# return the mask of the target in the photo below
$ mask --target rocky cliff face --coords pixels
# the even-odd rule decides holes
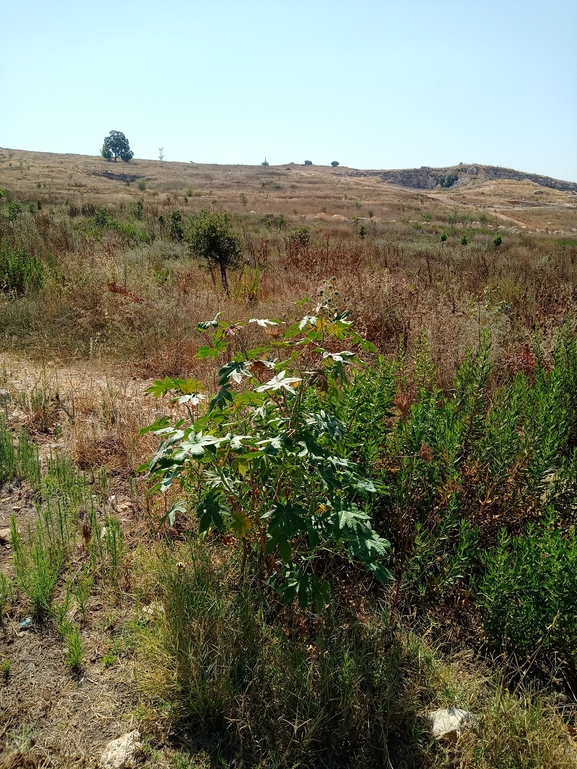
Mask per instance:
[[[519,181],[530,181],[542,186],[558,190],[577,192],[577,183],[564,181],[545,176],[521,172],[511,169],[475,164],[469,165],[461,164],[456,166],[441,168],[432,168],[424,166],[418,169],[409,169],[374,171],[352,171],[347,175],[358,176],[375,176],[380,178],[383,182],[416,189],[434,189],[445,180],[457,177],[452,186],[463,184],[472,179],[487,180],[509,179]]]

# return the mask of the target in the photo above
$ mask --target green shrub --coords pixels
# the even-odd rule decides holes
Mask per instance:
[[[41,617],[49,612],[59,576],[64,565],[65,551],[62,542],[57,541],[59,536],[53,537],[54,532],[40,524],[34,533],[29,528],[26,543],[18,531],[16,519],[13,515],[11,522],[11,541],[14,552],[14,563],[16,574],[16,583],[29,598],[35,616]]]
[[[22,211],[22,205],[17,201],[10,201],[7,206],[8,217],[9,221],[15,221],[20,215]]]
[[[158,490],[165,493],[176,479],[187,488],[189,501],[198,515],[200,531],[221,530],[232,532],[243,552],[243,560],[252,573],[259,573],[265,560],[273,571],[269,576],[287,603],[297,599],[301,607],[315,605],[319,611],[329,600],[329,582],[321,576],[330,571],[330,560],[360,562],[378,581],[385,582],[391,577],[383,565],[390,544],[375,532],[367,509],[374,484],[358,474],[356,464],[341,454],[346,436],[345,425],[316,401],[313,394],[320,389],[337,390],[346,379],[346,369],[357,356],[349,348],[375,349],[361,338],[328,296],[315,312],[283,331],[277,321],[254,318],[249,322],[278,333],[272,345],[264,334],[262,346],[248,350],[243,339],[243,324],[223,322],[217,318],[199,325],[199,331],[210,334],[207,344],[197,352],[200,359],[227,355],[230,361],[219,370],[219,389],[204,416],[198,416],[197,408],[204,398],[195,381],[164,379],[148,390],[158,397],[169,393],[174,404],[188,405],[188,420],[174,423],[167,417],[150,426],[163,440],[148,468]],[[179,502],[165,516],[171,524],[183,504]],[[239,353],[230,354],[239,343]]]
[[[114,220],[114,215],[104,206],[100,206],[95,212],[92,218],[95,226],[101,229],[109,228],[113,226]]]
[[[4,611],[11,597],[12,593],[12,586],[10,581],[8,577],[2,572],[0,572],[0,625],[2,625],[3,619]]]
[[[500,535],[497,547],[485,555],[485,572],[478,584],[477,597],[482,612],[484,629],[491,643],[500,647],[505,646],[524,656],[539,655],[548,656],[555,655],[575,672],[577,668],[577,536],[573,527],[564,532],[558,528],[555,519],[551,518],[545,528],[541,530],[531,526],[525,535],[512,538],[504,531]]]
[[[44,263],[35,256],[30,256],[25,246],[21,245],[13,247],[9,245],[8,241],[4,238],[0,244],[0,273],[1,289],[5,292],[20,295],[35,291],[42,287],[44,280]]]
[[[145,685],[157,702],[159,697],[171,706],[165,710],[177,722],[185,723],[191,736],[217,734],[222,748],[245,760],[247,766],[384,766],[390,751],[399,750],[399,739],[409,753],[419,753],[416,692],[407,680],[414,664],[419,670],[419,694],[426,680],[427,657],[422,648],[409,649],[396,637],[383,614],[376,612],[363,623],[345,608],[331,607],[307,630],[308,616],[295,607],[284,607],[259,582],[242,579],[240,563],[224,548],[211,551],[201,540],[180,546],[164,546],[157,573],[163,612],[159,613],[158,626],[142,670]]]
[[[147,183],[145,179],[138,179],[136,183],[137,187],[140,191],[144,191],[147,187]]]
[[[131,222],[119,221],[114,223],[114,229],[122,235],[128,243],[135,245],[142,243],[149,243],[151,240],[150,234],[143,230],[142,226],[133,221]]]
[[[66,661],[69,668],[73,671],[79,671],[84,657],[84,651],[79,626],[68,621],[64,620],[61,624],[59,630],[66,643]]]
[[[441,187],[446,188],[452,187],[458,180],[459,178],[457,174],[453,173],[454,174],[450,174],[443,176],[438,176],[437,182]]]
[[[311,239],[310,228],[307,226],[302,226],[295,229],[289,236],[289,248],[296,250],[305,249],[309,246]]]

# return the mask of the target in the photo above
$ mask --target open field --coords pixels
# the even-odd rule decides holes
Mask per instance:
[[[96,767],[106,742],[137,727],[142,735],[142,766],[197,769],[224,767],[458,767],[484,769],[576,767],[577,689],[577,334],[577,195],[526,181],[467,179],[451,187],[428,190],[391,185],[355,169],[295,165],[247,167],[152,161],[106,162],[101,158],[0,149],[0,619],[0,767]],[[429,711],[454,706],[473,712],[473,724],[454,742],[433,741],[426,722]],[[225,227],[237,249],[229,261],[202,256],[197,235],[203,221]]]

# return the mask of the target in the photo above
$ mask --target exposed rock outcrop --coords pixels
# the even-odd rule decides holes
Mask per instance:
[[[455,186],[466,182],[474,178],[482,181],[499,180],[529,181],[541,186],[563,191],[577,192],[577,183],[559,180],[549,177],[517,171],[512,169],[476,164],[460,164],[452,167],[434,168],[424,166],[417,169],[408,169],[361,171],[355,170],[348,172],[348,176],[355,176],[378,177],[384,182],[410,188],[431,190],[436,188],[440,184],[444,186]]]

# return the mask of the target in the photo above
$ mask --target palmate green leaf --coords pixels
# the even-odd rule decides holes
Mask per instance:
[[[279,326],[279,322],[277,321],[266,319],[261,319],[253,318],[249,320],[249,323],[256,323],[260,326],[264,328],[268,326]]]
[[[360,491],[371,493],[376,493],[377,489],[372,479],[364,478],[353,472],[344,471],[343,476],[344,478],[353,489]]]
[[[196,380],[191,378],[187,379],[183,379],[178,377],[174,378],[165,377],[165,380],[157,380],[150,387],[145,390],[146,394],[152,394],[156,399],[168,393],[173,391],[182,395],[194,393],[198,393],[202,388],[202,384]]]
[[[317,322],[318,318],[315,316],[310,315],[306,315],[299,321],[289,326],[289,328],[285,331],[284,335],[285,339],[289,340],[300,334],[307,325],[315,326]]]
[[[315,471],[319,476],[328,490],[333,490],[341,489],[343,485],[342,480],[337,473],[334,467],[330,465],[318,466]]]
[[[234,401],[234,397],[229,385],[223,385],[209,404],[209,413],[216,410],[224,410],[227,406],[227,404],[232,404]]]
[[[199,532],[203,533],[214,527],[221,531],[224,527],[223,513],[228,513],[228,511],[222,504],[221,496],[219,491],[213,489],[207,493],[198,508],[197,513],[199,517]]]
[[[156,399],[171,391],[179,388],[179,382],[182,380],[165,377],[165,380],[156,380],[153,385],[152,385],[145,390],[145,394],[152,394]]]
[[[317,437],[328,434],[331,439],[336,440],[340,439],[345,433],[344,425],[337,419],[323,410],[318,413],[309,415],[304,422],[311,428]]]
[[[203,400],[206,400],[206,396],[201,393],[194,393],[192,394],[188,394],[182,395],[176,398],[176,402],[182,405],[186,405],[195,406],[199,405]]]
[[[284,563],[287,564],[292,560],[292,548],[290,540],[281,532],[276,532],[274,536],[266,542],[265,554],[271,554],[275,552],[277,548]]]
[[[256,393],[253,391],[247,390],[247,391],[239,393],[235,397],[236,404],[243,407],[250,406],[258,407],[262,405],[266,400],[266,396],[260,393]]]
[[[388,556],[390,552],[390,543],[385,539],[381,537],[374,531],[370,530],[365,532],[361,531],[356,531],[352,537],[349,537],[349,550],[353,557],[359,557],[367,563],[379,560]]]
[[[371,562],[366,564],[367,570],[371,572],[377,581],[385,585],[388,582],[394,581],[394,578],[390,571],[381,564],[375,562]]]
[[[351,504],[348,508],[342,508],[336,507],[333,512],[334,532],[336,537],[339,538],[344,535],[348,537],[352,536],[356,537],[369,534],[372,530],[369,517],[365,512],[360,510],[356,506]]]
[[[302,378],[298,377],[286,377],[286,370],[284,370],[266,383],[256,388],[256,393],[264,392],[268,390],[276,391],[280,389],[285,389],[289,392],[294,394],[295,391],[292,385],[302,382]]]
[[[201,432],[196,433],[192,430],[185,441],[180,442],[179,450],[175,456],[178,460],[182,456],[202,457],[208,447],[218,446],[226,440],[226,438],[218,438],[209,434],[205,435]]]
[[[287,538],[292,538],[296,533],[308,531],[306,521],[307,512],[301,505],[284,505],[277,501],[274,508],[263,515],[262,518],[268,521],[268,532],[271,537],[277,532],[281,532]]]
[[[350,364],[352,358],[356,357],[354,352],[349,351],[345,350],[338,353],[332,353],[328,351],[324,350],[319,350],[322,354],[323,359],[329,358],[336,362],[339,362],[345,364]]]
[[[139,431],[139,435],[143,435],[149,432],[153,432],[158,433],[162,430],[165,430],[171,426],[170,420],[167,416],[163,416],[150,425],[143,428]]]
[[[298,330],[301,331],[308,325],[316,326],[318,321],[318,316],[311,316],[307,315],[302,318],[298,324]]]
[[[295,437],[295,444],[301,446],[306,450],[300,452],[299,456],[304,456],[307,454],[312,458],[316,460],[322,460],[326,458],[326,452],[320,444],[316,441],[309,431],[301,431]]]
[[[252,528],[252,522],[246,513],[241,509],[234,509],[230,512],[231,516],[231,527],[237,536],[244,538]]]
[[[284,436],[283,434],[272,437],[274,438],[265,439],[257,442],[256,445],[260,447],[259,451],[263,453],[268,454],[275,456],[278,452],[283,446],[283,442]]]
[[[171,506],[171,507],[160,520],[161,526],[166,520],[170,526],[173,526],[175,522],[177,513],[179,512],[184,513],[186,512],[186,505],[182,502],[177,502]]]
[[[319,612],[330,602],[330,589],[328,584],[325,580],[319,579],[316,575],[300,570],[298,566],[291,564],[286,567],[283,581],[277,586],[277,590],[282,594],[283,602],[289,603],[298,598],[299,605],[304,609],[314,605],[317,612]]]
[[[247,368],[247,361],[243,359],[233,361],[220,368],[218,373],[219,379],[219,386],[227,385],[231,377],[237,384],[241,382],[243,376],[250,376],[250,372]]]
[[[181,430],[172,431],[172,434],[160,444],[158,449],[152,458],[148,466],[148,473],[150,475],[165,467],[171,467],[174,463],[174,459],[172,455],[174,445],[184,437],[185,433]]]
[[[232,451],[237,451],[246,450],[248,447],[244,445],[243,441],[247,441],[254,440],[253,436],[247,435],[230,435],[226,437],[230,440],[230,447]]]
[[[222,352],[226,351],[227,343],[225,339],[215,339],[212,346],[208,345],[200,347],[195,356],[195,359],[202,360],[210,357],[217,358],[220,354]]]

